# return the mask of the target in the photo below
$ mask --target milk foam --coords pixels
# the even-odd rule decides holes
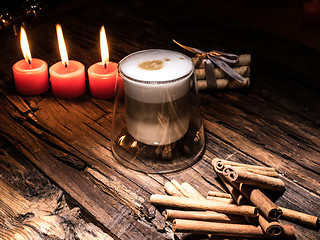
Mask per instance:
[[[158,103],[171,101],[187,94],[189,87],[190,78],[193,72],[194,66],[190,58],[183,54],[178,52],[168,50],[156,49],[151,49],[149,50],[139,51],[125,57],[119,64],[119,71],[124,81],[124,86],[125,94],[138,101],[149,103]]]
[[[160,82],[173,80],[188,75],[192,71],[193,67],[192,61],[185,55],[181,53],[168,50],[154,49],[139,51],[128,56],[120,62],[121,68],[121,72],[127,77],[141,81],[154,82]],[[147,61],[163,61],[163,68],[156,70],[147,70],[139,67],[139,63],[140,64]]]

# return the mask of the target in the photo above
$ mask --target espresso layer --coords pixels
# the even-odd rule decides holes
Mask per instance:
[[[173,101],[153,104],[140,102],[133,99],[128,96],[125,96],[127,123],[129,133],[137,140],[146,144],[153,145],[164,145],[169,144],[178,140],[185,134],[189,126],[188,95],[182,97]]]

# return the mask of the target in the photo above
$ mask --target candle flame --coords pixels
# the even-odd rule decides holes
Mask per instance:
[[[102,62],[105,66],[109,60],[109,52],[107,40],[106,34],[104,26],[102,26],[100,32],[100,44],[101,54]]]
[[[60,24],[57,24],[56,27],[57,36],[58,40],[59,49],[61,57],[62,63],[66,66],[67,66],[69,62],[68,57],[68,55],[65,42],[64,39],[62,29]]]
[[[28,41],[25,29],[22,27],[21,26],[20,37],[20,42],[23,55],[27,62],[30,64],[32,60],[32,58],[29,45],[28,42]]]

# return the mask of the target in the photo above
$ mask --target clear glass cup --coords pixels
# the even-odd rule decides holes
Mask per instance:
[[[198,96],[195,81],[194,66],[192,60],[185,55],[174,51],[158,49],[150,49],[133,53],[121,60],[118,66],[119,74],[123,78],[124,96],[118,92],[115,102],[112,129],[112,152],[117,161],[129,168],[148,173],[163,173],[181,170],[190,166],[200,159],[205,147],[205,141],[203,125],[201,120]]]

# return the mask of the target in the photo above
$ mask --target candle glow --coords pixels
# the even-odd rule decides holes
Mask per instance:
[[[62,29],[60,24],[57,24],[56,27],[57,36],[58,40],[59,49],[62,62],[65,66],[66,67],[67,67],[69,63],[67,49],[66,50],[66,45],[64,39]]]
[[[109,60],[109,52],[107,40],[106,34],[104,26],[102,26],[100,32],[100,43],[101,57],[103,65],[106,67],[107,64]]]
[[[21,26],[20,37],[20,42],[23,55],[26,61],[30,64],[31,64],[32,60],[32,58],[29,45],[28,42],[28,41],[25,29],[22,27]]]

